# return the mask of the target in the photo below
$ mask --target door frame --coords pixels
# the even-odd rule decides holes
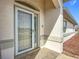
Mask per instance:
[[[16,55],[21,54],[23,53],[31,50],[34,49],[34,30],[33,32],[34,28],[34,13],[32,12],[19,7],[15,7],[15,48],[16,52],[15,50],[16,54]],[[24,12],[28,13],[32,15],[32,48],[30,48],[30,49],[19,52],[18,51],[18,29],[17,31],[18,25],[18,10],[20,10]]]

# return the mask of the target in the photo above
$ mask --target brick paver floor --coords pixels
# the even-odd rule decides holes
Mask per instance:
[[[77,34],[70,39],[64,43],[64,53],[73,57],[75,57],[79,58],[79,34]]]

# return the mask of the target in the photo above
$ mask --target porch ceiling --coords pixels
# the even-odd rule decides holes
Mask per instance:
[[[15,0],[15,1],[20,3],[24,5],[26,5],[34,9],[39,10],[41,8],[38,6],[42,6],[40,7],[44,8],[45,2],[47,0]],[[58,8],[59,7],[59,3],[58,0],[53,0],[49,0],[48,4],[50,1],[52,2],[50,3],[52,6],[52,8]]]
[[[44,8],[44,0],[14,0],[17,2],[23,5],[25,5],[32,8],[36,10],[40,10],[40,8]]]
[[[52,0],[53,3],[55,7],[56,8],[60,7],[59,2],[58,0]]]
[[[33,5],[28,3],[28,2],[17,0],[16,1],[16,2],[29,7],[35,10],[39,11],[39,7],[38,9],[37,7]]]

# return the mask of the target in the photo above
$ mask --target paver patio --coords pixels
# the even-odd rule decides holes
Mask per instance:
[[[67,55],[69,55],[73,57],[79,58],[79,34],[77,34],[75,35],[67,41],[64,43],[64,53]]]

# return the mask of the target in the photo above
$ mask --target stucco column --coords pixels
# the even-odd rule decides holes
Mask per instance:
[[[60,10],[60,13],[54,26],[53,29],[52,29],[47,41],[44,47],[45,47],[54,51],[59,52],[57,53],[62,53],[63,51],[63,11],[61,2],[59,0],[60,8],[59,6]]]

